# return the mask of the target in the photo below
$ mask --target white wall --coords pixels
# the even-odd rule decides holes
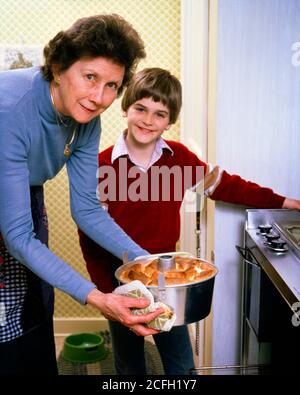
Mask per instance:
[[[300,48],[296,43],[300,41],[300,0],[219,0],[218,5],[217,98],[216,158],[219,165],[228,171],[272,188],[281,194],[300,198],[300,66],[296,66],[297,53],[290,48]],[[240,327],[239,319],[241,278],[240,261],[234,245],[242,243],[244,214],[244,209],[224,204],[217,203],[215,215],[215,261],[220,270],[215,286],[214,301],[212,363],[216,365],[238,363]],[[295,65],[291,64],[293,53]]]

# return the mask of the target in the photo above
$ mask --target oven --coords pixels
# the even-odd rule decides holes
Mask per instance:
[[[271,344],[272,322],[273,311],[272,306],[272,301],[274,290],[260,264],[248,247],[244,248],[236,246],[243,259],[243,270],[242,305],[242,317],[241,321],[242,325],[241,332],[241,363],[245,366],[251,365],[270,364],[271,355]]]
[[[244,245],[236,247],[242,257],[242,295],[240,360],[241,366],[254,365],[261,365],[267,367],[271,372],[288,373],[299,371],[299,359],[298,352],[300,340],[300,320],[298,316],[294,316],[300,303],[300,212],[291,210],[246,210],[246,217],[244,237]]]

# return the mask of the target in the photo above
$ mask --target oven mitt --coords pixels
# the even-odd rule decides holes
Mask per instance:
[[[164,309],[164,312],[148,323],[147,326],[153,329],[159,330],[162,331],[170,331],[176,319],[176,315],[172,307],[162,302],[159,301],[154,303],[156,309],[160,307]]]
[[[148,299],[150,301],[150,305],[145,308],[137,309],[132,309],[133,314],[139,315],[146,314],[155,310],[160,307],[164,308],[164,312],[154,319],[145,325],[150,328],[162,331],[169,331],[172,327],[176,319],[176,315],[171,307],[159,301],[155,302],[152,294],[151,293],[142,282],[138,280],[135,280],[131,282],[118,287],[113,291],[113,293],[122,295],[127,296],[139,298],[143,297]]]
[[[152,312],[155,310],[154,303],[154,299],[152,294],[151,293],[142,282],[138,280],[135,280],[131,282],[118,287],[113,291],[113,293],[137,298],[147,298],[150,302],[149,306],[145,308],[141,309],[136,309],[142,311],[144,311],[139,313],[139,314],[143,314],[147,313]]]

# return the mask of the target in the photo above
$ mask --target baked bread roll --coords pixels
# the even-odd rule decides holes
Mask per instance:
[[[165,284],[170,286],[184,284],[188,284],[206,280],[215,275],[217,270],[215,269],[213,265],[199,259],[187,257],[175,257],[175,268],[173,269],[164,271],[165,280]],[[140,263],[136,263],[122,270],[119,276],[119,280],[124,283],[128,283],[134,280],[138,280],[147,286],[158,286],[158,258],[150,261],[144,261]]]

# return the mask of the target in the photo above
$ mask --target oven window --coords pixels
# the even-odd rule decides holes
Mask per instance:
[[[274,316],[273,305],[274,292],[275,290],[267,276],[261,268],[259,264],[253,258],[252,254],[248,254],[248,258],[245,262],[245,276],[246,274],[245,283],[245,298],[244,302],[245,314],[248,324],[256,334],[258,341],[263,342],[269,341],[272,333],[272,324]]]

